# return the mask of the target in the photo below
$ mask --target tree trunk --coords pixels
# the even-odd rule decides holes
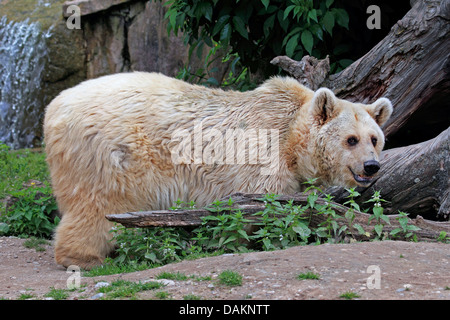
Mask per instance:
[[[426,112],[421,111],[421,117],[415,117],[414,129],[421,129],[420,135],[428,134],[424,128],[424,117],[428,117],[427,122],[431,122],[428,131],[440,128],[424,139],[432,138],[450,125],[450,117],[448,97],[450,93],[450,1],[421,0],[416,2],[412,9],[400,20],[392,28],[388,35],[365,55],[338,74],[326,76],[322,75],[327,70],[325,60],[314,63],[308,61],[309,57],[305,57],[301,62],[294,61],[286,57],[277,57],[271,62],[279,66],[302,83],[308,86],[314,90],[321,86],[327,87],[334,91],[338,97],[349,100],[367,103],[372,102],[382,96],[390,99],[395,107],[391,118],[384,127],[384,131],[387,137],[395,133],[421,108],[427,108]]]
[[[189,209],[187,210],[166,210],[156,211],[134,212],[119,214],[114,214],[106,216],[108,220],[120,223],[127,227],[175,227],[198,226],[202,224],[202,217],[216,215],[220,214],[216,211],[212,211],[207,209]],[[344,216],[349,209],[337,203],[330,202],[335,212],[341,217],[336,219],[338,226],[348,225],[354,239],[362,241],[374,238],[376,234],[374,231],[375,225],[379,223],[375,219],[369,220],[372,215],[356,211],[354,221],[350,224]],[[234,201],[233,206],[223,208],[234,209],[238,209],[244,213],[246,219],[251,220],[250,224],[257,221],[258,217],[253,214],[264,210],[263,194],[252,194],[236,193],[230,196]],[[437,222],[427,221],[419,217],[413,220],[409,219],[407,223],[421,229],[413,232],[419,241],[436,241],[443,231],[450,235],[450,222]],[[304,206],[308,205],[307,195],[296,195],[288,196],[281,196],[275,200],[285,205],[289,200],[293,200],[293,205],[300,205]],[[314,214],[315,210],[310,210],[306,213],[309,215],[309,227],[313,230],[327,220],[328,216],[324,214]],[[388,233],[397,228],[401,228],[399,221],[391,217],[389,224],[383,225],[383,233]],[[354,227],[357,223],[364,228],[365,232],[364,234],[359,233]],[[315,203],[321,205],[327,204],[325,200],[318,198]],[[405,239],[405,234],[401,233],[396,239]],[[226,204],[229,197],[222,198]],[[219,213],[225,213],[230,211],[225,210]]]
[[[448,164],[450,157],[450,127],[434,139],[417,144],[383,151],[381,157],[381,168],[378,179],[369,187],[356,189],[362,195],[355,200],[362,206],[373,194],[374,190],[379,190],[383,199],[389,201],[383,205],[386,214],[392,214],[401,211],[408,213],[413,217],[419,215],[427,219],[444,221],[449,220],[450,212],[450,193]],[[326,192],[334,195],[334,200],[340,203],[345,202],[346,191],[342,188],[330,188]]]

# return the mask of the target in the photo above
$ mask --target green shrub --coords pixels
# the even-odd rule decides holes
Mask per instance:
[[[57,209],[57,205],[51,189],[49,186],[37,187],[31,187],[11,192],[10,193],[14,200],[11,206],[7,210],[6,214],[1,217],[0,234],[23,236],[33,236],[41,238],[50,238],[55,228],[59,221],[59,217],[51,217]]]
[[[329,44],[338,29],[348,29],[349,17],[341,1],[327,0],[254,0],[243,1],[237,0],[225,1],[211,0],[171,0],[164,3],[168,8],[166,15],[168,22],[168,30],[176,33],[181,30],[185,37],[185,42],[191,45],[191,51],[201,52],[204,45],[214,48],[214,43],[219,43],[225,47],[229,46],[232,54],[237,54],[244,66],[249,67],[252,72],[261,71],[267,76],[276,69],[268,62],[277,55],[287,55],[295,59],[299,60],[306,54],[322,57],[331,54],[332,61],[339,65],[332,64],[333,71],[352,62],[342,58],[352,46],[342,44],[336,52],[329,49]],[[340,40],[346,40],[341,35]]]

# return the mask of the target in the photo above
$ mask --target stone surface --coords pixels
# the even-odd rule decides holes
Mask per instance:
[[[64,2],[63,7],[63,13],[64,17],[68,17],[72,14],[68,8],[73,5],[80,7],[80,13],[82,16],[106,10],[116,5],[128,2],[131,0],[100,0],[102,1],[94,0],[76,0],[74,1],[68,1]]]

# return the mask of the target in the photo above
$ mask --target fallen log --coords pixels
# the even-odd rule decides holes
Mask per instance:
[[[222,199],[226,203],[230,197],[234,201],[232,206],[224,206],[222,212],[212,211],[209,207],[198,209],[145,211],[106,215],[106,218],[110,221],[119,223],[127,227],[176,227],[198,226],[202,224],[202,217],[221,214],[235,210],[239,210],[244,213],[246,219],[251,220],[250,224],[257,221],[258,217],[253,214],[265,210],[265,204],[263,199],[265,195],[261,194],[252,194],[236,193]],[[357,211],[354,211],[354,219],[351,223],[344,217],[349,208],[334,202],[328,202],[340,217],[336,219],[338,226],[349,225],[349,229],[356,240],[366,240],[373,239],[376,235],[374,231],[375,225],[380,223],[370,218],[373,215]],[[408,223],[421,229],[413,232],[418,241],[436,241],[443,230],[450,236],[450,222],[437,222],[425,220],[419,216],[414,219],[409,219]],[[292,200],[294,205],[308,206],[308,195],[296,194],[291,196],[285,195],[279,196],[276,200],[281,204],[285,204]],[[315,210],[308,210],[309,228],[316,228],[327,220],[328,216],[324,214],[315,214]],[[383,228],[383,233],[391,231],[402,226],[395,218],[390,220],[390,224],[385,224]],[[365,233],[361,234],[353,228],[357,223],[364,228]],[[315,203],[319,205],[324,205],[328,203],[325,199],[318,198]],[[402,239],[401,235],[398,239]]]

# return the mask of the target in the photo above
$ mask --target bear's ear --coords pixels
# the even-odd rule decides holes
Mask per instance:
[[[332,117],[337,101],[335,96],[333,92],[326,88],[321,88],[316,91],[314,95],[312,100],[311,111],[315,119],[318,119],[320,123],[324,123]]]
[[[391,102],[386,98],[380,98],[372,104],[367,106],[366,109],[368,112],[374,119],[380,127],[384,125],[389,119],[393,111],[393,108]]]

